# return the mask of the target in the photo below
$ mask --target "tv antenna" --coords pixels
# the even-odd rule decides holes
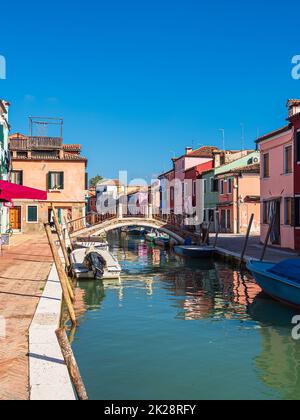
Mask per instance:
[[[63,118],[42,117],[38,117],[30,116],[29,119],[29,133],[30,137],[34,137],[36,135],[40,137],[59,137],[62,141],[63,135],[63,122],[64,124]],[[49,133],[49,128],[52,127],[57,127],[59,132],[59,135],[53,136]]]

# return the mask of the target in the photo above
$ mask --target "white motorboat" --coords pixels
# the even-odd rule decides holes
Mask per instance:
[[[82,248],[74,250],[71,254],[71,266],[73,274],[77,279],[120,279],[121,267],[116,257],[110,253],[107,249],[102,249],[91,247],[90,249]]]

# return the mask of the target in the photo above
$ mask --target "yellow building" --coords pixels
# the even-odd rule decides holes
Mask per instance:
[[[86,173],[87,159],[81,155],[81,145],[63,144],[62,138],[44,137],[27,137],[20,134],[15,134],[9,137],[9,147],[12,157],[12,163],[11,182],[16,184],[47,191],[47,201],[40,202],[23,200],[14,200],[14,206],[10,211],[10,223],[13,230],[25,233],[39,232],[43,230],[43,223],[52,221],[52,214],[50,208],[50,203],[54,204],[58,210],[59,221],[63,224],[65,219],[76,219],[85,216],[87,189],[87,177]]]

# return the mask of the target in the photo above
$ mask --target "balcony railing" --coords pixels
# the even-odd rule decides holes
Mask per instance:
[[[55,137],[29,137],[26,139],[10,139],[10,150],[26,151],[27,150],[51,150],[55,149],[59,150],[62,146],[62,139]]]

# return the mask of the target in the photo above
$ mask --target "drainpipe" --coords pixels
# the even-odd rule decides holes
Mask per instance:
[[[240,208],[239,191],[239,181],[238,183],[239,177],[237,176],[235,177],[236,187],[236,202],[237,220],[236,233],[239,234],[240,232]]]

